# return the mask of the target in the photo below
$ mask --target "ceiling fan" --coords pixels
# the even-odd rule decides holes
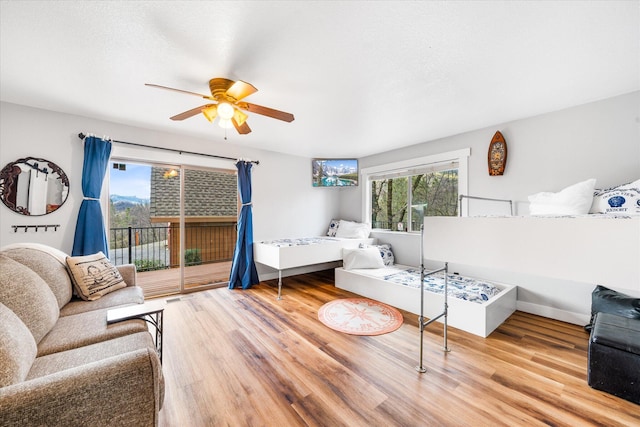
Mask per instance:
[[[210,95],[205,95],[189,91],[153,84],[145,83],[146,86],[169,90],[197,96],[216,102],[203,105],[170,117],[171,120],[180,121],[202,113],[209,122],[213,122],[218,117],[219,126],[225,128],[235,127],[239,134],[249,134],[251,130],[246,121],[248,116],[244,111],[250,112],[288,122],[292,122],[294,118],[293,114],[242,101],[246,97],[258,91],[253,85],[240,80],[235,81],[224,78],[214,78],[209,81]]]

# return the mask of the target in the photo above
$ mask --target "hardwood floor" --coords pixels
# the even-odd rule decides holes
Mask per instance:
[[[248,290],[213,289],[183,296],[176,302],[167,302],[164,319],[164,369],[166,393],[160,419],[160,426],[543,426],[640,426],[640,406],[590,388],[586,382],[588,335],[578,326],[517,312],[486,339],[449,327],[448,334],[450,353],[442,352],[442,325],[436,322],[428,327],[424,336],[424,364],[428,372],[421,374],[415,370],[419,355],[419,333],[416,315],[404,312],[405,324],[395,332],[379,336],[353,336],[332,331],[317,320],[317,312],[321,305],[331,300],[355,295],[333,287],[333,270],[285,278],[282,301],[276,301],[277,281],[266,281]]]

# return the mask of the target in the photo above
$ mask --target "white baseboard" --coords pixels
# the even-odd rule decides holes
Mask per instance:
[[[517,310],[532,314],[538,315],[578,325],[584,325],[588,323],[590,319],[590,315],[588,314],[577,313],[546,306],[521,301],[517,301],[516,306]]]

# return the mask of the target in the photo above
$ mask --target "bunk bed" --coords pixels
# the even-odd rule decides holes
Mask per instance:
[[[424,255],[426,259],[456,263],[549,278],[596,284],[640,292],[640,215],[588,214],[590,215],[556,216],[472,217],[425,217]]]

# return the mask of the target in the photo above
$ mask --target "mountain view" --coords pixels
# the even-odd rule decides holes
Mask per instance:
[[[114,208],[116,212],[122,212],[129,208],[132,208],[138,205],[148,205],[150,201],[148,198],[141,198],[134,196],[123,196],[112,194],[110,197],[110,201]]]

